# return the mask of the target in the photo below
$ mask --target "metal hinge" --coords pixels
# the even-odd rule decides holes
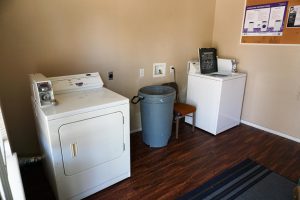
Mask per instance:
[[[123,143],[123,151],[125,151],[125,143]]]

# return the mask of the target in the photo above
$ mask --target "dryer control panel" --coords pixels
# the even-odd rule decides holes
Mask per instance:
[[[98,72],[94,73],[90,73],[73,75],[65,76],[54,77],[50,77],[49,80],[51,80],[53,86],[54,94],[57,94],[69,92],[78,91],[96,88],[100,88],[103,87],[103,82]]]
[[[103,87],[103,82],[98,72],[94,73],[90,73],[73,75],[65,76],[52,77],[46,78],[43,74],[37,73],[39,74],[31,74],[30,76],[32,88],[32,95],[34,99],[39,105],[41,107],[52,105],[54,105],[58,102],[55,99],[55,95],[58,94],[77,91],[86,90],[95,88],[99,88]]]
[[[41,74],[32,74],[31,76],[30,74],[31,81],[31,85],[32,85],[31,89],[32,91],[32,95],[36,103],[38,103],[39,106],[43,107],[56,104],[56,102],[55,100],[52,86],[51,81]]]

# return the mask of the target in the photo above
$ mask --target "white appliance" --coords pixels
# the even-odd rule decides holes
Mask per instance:
[[[227,62],[223,60],[220,66],[218,61],[218,69],[226,74],[200,74],[200,67],[199,62],[189,62],[188,67],[189,71],[188,75],[187,98],[187,103],[196,106],[195,126],[208,132],[215,135],[235,126],[239,125],[240,121],[244,92],[246,78],[246,74],[236,73],[231,73],[231,69],[235,67],[231,63],[229,58]],[[192,124],[191,118],[186,117],[185,120],[187,123]]]
[[[25,196],[21,175],[18,160],[17,154],[12,152],[9,141],[7,135],[6,128],[3,117],[1,107],[1,102],[0,105],[0,199],[7,200],[25,200]]]
[[[81,199],[101,190],[130,176],[130,147],[129,124],[129,100],[118,94],[103,87],[103,83],[98,73],[83,74],[48,78],[40,74],[30,74],[32,87],[32,101],[34,109],[35,117],[41,148],[45,157],[45,168],[51,185],[58,199]],[[53,89],[53,97],[47,98],[40,98],[47,90],[50,95]],[[44,89],[48,85],[50,87],[45,90],[38,88],[43,81],[49,85],[42,84]],[[41,99],[50,102],[48,103],[41,102]],[[52,103],[55,99],[55,104]]]

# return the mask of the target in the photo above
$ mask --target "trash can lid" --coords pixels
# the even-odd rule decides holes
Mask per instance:
[[[155,86],[147,86],[140,89],[139,92],[141,94],[150,95],[167,96],[172,95],[176,92],[175,89],[169,86],[153,85]]]

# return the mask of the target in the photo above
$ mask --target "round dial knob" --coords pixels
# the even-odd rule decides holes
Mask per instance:
[[[43,101],[50,101],[51,99],[51,98],[50,94],[46,93],[47,94],[43,94],[41,97]]]
[[[39,83],[38,89],[39,87],[39,91],[44,92],[51,90],[50,89],[50,85],[47,83],[41,83],[40,85]]]

